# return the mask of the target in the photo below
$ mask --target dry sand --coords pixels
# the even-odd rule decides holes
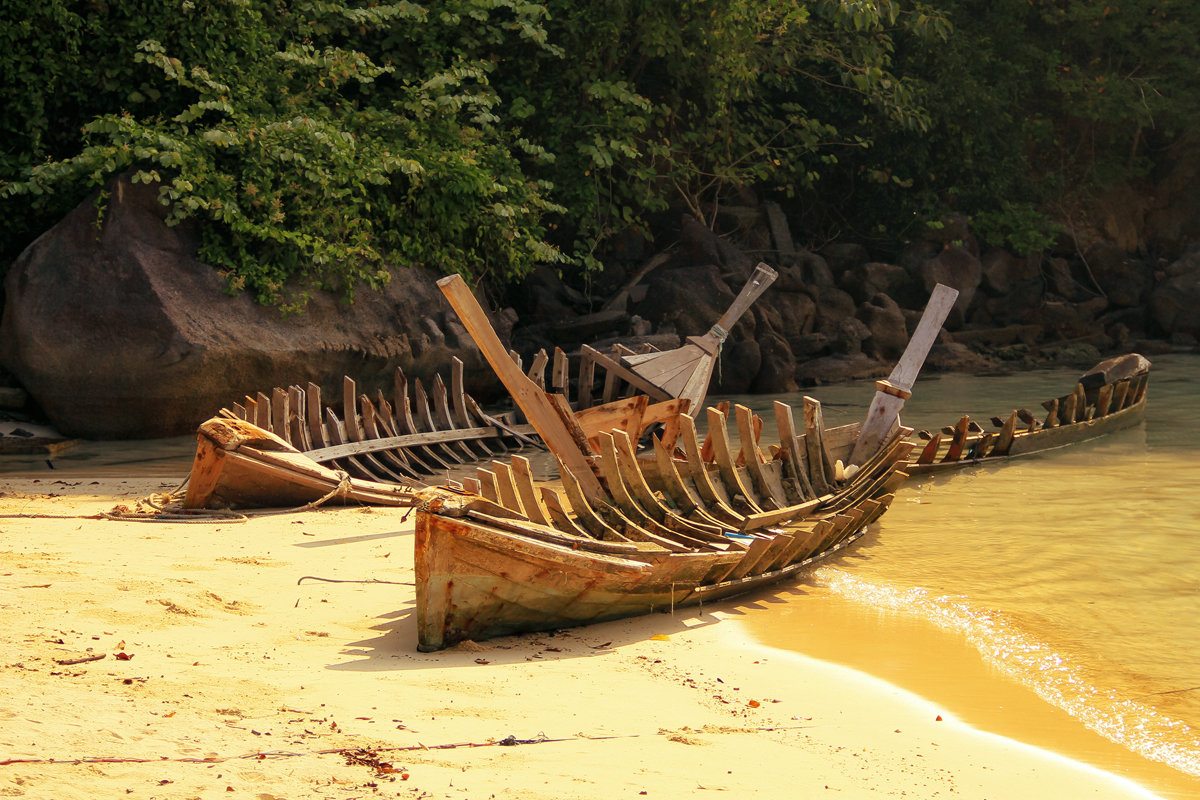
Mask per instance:
[[[0,478],[0,798],[354,798],[358,797],[537,798],[825,797],[852,798],[1129,798],[1154,796],[1128,781],[1015,741],[973,730],[930,702],[863,673],[756,645],[728,611],[653,616],[545,635],[513,637],[426,655],[415,651],[411,524],[399,511],[348,508],[201,524],[123,522],[82,518],[174,486],[152,479]],[[103,653],[102,661],[59,663]]]

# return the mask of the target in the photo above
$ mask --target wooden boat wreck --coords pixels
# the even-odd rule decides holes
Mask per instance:
[[[824,432],[813,425],[819,418],[819,404],[808,401],[806,434],[796,435],[791,407],[779,402],[775,409],[782,444],[763,453],[756,440],[761,424],[746,407],[736,407],[738,446],[731,444],[722,410],[708,408],[709,435],[702,444],[690,415],[679,415],[682,458],[654,438],[652,459],[637,456],[630,438],[621,431],[599,435],[600,454],[593,464],[600,490],[589,494],[576,473],[562,464],[560,488],[534,484],[525,458],[484,468],[460,490],[431,489],[420,492],[416,528],[416,564],[418,648],[429,652],[463,641],[585,624],[727,598],[792,576],[854,542],[887,508],[907,476],[900,469],[912,447],[899,430],[848,479],[837,467],[857,439],[858,424]]]
[[[825,431],[819,401],[804,398],[804,434],[797,434],[793,408],[781,402],[773,406],[779,444],[764,453],[759,442],[764,423],[743,405],[735,407],[737,447],[729,435],[725,409],[709,407],[707,437],[702,444],[693,418],[681,409],[669,434],[651,437],[653,456],[639,457],[633,439],[621,429],[588,433],[562,397],[543,393],[513,366],[460,278],[451,277],[438,282],[498,376],[559,460],[563,496],[552,487],[535,487],[527,464],[520,457],[463,481],[463,494],[438,489],[422,493],[417,513],[416,562],[418,648],[433,651],[463,640],[579,625],[729,597],[791,576],[857,539],[888,506],[907,475],[900,470],[912,448],[895,414],[899,407],[879,394],[903,401],[907,387],[883,384],[865,423]],[[940,286],[892,378],[910,385],[958,292]]]
[[[360,480],[419,486],[442,481],[467,466],[527,447],[546,449],[537,429],[526,420],[520,407],[510,411],[488,413],[464,388],[464,362],[453,358],[448,381],[437,374],[427,389],[419,378],[410,382],[402,369],[396,368],[390,400],[381,390],[372,397],[358,391],[355,380],[345,376],[341,394],[331,405],[323,402],[321,388],[312,382],[255,394],[218,411],[218,418],[243,421],[271,434],[317,463]],[[540,350],[525,371],[517,354],[508,351],[507,356],[538,390],[563,396],[587,435],[618,428],[637,440],[656,424],[670,428],[677,413],[699,407],[707,389],[714,359],[727,332],[776,277],[775,271],[761,263],[723,316],[704,337],[693,337],[677,350],[660,351],[648,345],[636,350],[615,344],[609,353],[584,345],[573,360],[559,347],[550,355]],[[458,305],[459,315],[470,315],[477,330],[489,325],[473,298]],[[454,289],[470,298],[460,277]],[[203,494],[195,494],[190,502],[207,503]],[[223,445],[209,437],[215,448]]]
[[[1133,353],[1103,361],[1082,375],[1071,393],[1045,401],[1046,416],[1042,418],[1023,408],[1011,411],[1006,417],[992,417],[991,422],[996,430],[988,431],[964,414],[955,424],[935,433],[920,431],[916,436],[921,440],[914,459],[905,469],[911,474],[931,473],[986,463],[996,463],[1077,443],[1137,425],[1144,419],[1150,362],[1140,354]]]

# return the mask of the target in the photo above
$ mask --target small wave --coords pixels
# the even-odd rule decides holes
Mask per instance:
[[[964,637],[992,666],[1031,689],[1044,700],[1069,714],[1096,733],[1148,759],[1159,761],[1193,777],[1200,777],[1200,736],[1192,726],[1167,716],[1149,705],[1124,697],[1087,679],[1084,669],[1033,636],[998,610],[976,608],[962,597],[938,596],[922,588],[902,589],[870,583],[832,566],[818,568],[813,577],[836,594],[871,607],[915,614]]]

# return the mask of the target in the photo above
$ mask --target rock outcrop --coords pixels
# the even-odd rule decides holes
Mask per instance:
[[[194,239],[185,228],[166,227],[156,188],[119,179],[110,186],[110,200],[101,223],[90,198],[30,246],[11,267],[5,282],[6,304],[0,329],[0,362],[28,390],[53,425],[67,435],[98,439],[169,437],[192,432],[201,421],[245,394],[310,380],[323,386],[327,398],[339,398],[343,374],[355,377],[364,391],[390,384],[395,366],[426,377],[446,368],[453,354],[463,358],[476,384],[471,388],[486,394],[492,381],[477,349],[433,283],[438,276],[422,270],[398,270],[382,293],[361,292],[351,305],[331,295],[317,294],[303,314],[286,318],[277,309],[257,305],[248,295],[229,297],[218,271],[196,259]]]

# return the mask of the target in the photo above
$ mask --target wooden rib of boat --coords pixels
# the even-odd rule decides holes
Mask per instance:
[[[730,436],[726,413],[718,408],[707,409],[709,431],[702,443],[691,415],[680,414],[679,448],[671,452],[655,437],[651,454],[638,455],[630,438],[622,430],[598,435],[600,454],[592,462],[603,492],[589,499],[572,470],[561,466],[561,484],[535,485],[527,461],[520,456],[480,468],[461,490],[431,489],[420,491],[416,525],[417,647],[430,652],[462,641],[581,625],[725,598],[792,576],[856,540],[886,509],[907,476],[901,469],[913,446],[901,428],[848,479],[833,467],[848,458],[859,428],[857,424],[829,430],[811,428],[797,435],[792,407],[777,402],[775,414],[781,444],[763,451],[758,444],[762,425],[746,407],[734,408],[736,439]]]
[[[1137,425],[1144,419],[1150,361],[1139,354],[1129,354],[1104,361],[1082,375],[1071,393],[1045,401],[1046,416],[1041,419],[1025,409],[1012,410],[1006,417],[993,417],[991,422],[995,430],[988,431],[967,416],[961,417],[957,423],[934,433],[920,431],[915,458],[905,469],[912,474],[929,473],[1006,460],[1073,444]]]

